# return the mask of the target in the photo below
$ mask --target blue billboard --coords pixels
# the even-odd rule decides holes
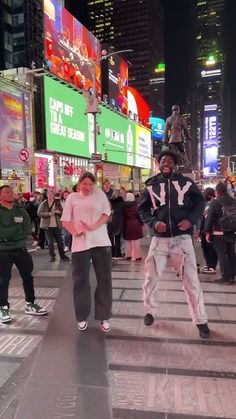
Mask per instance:
[[[204,110],[203,127],[203,134],[202,157],[202,161],[203,177],[213,176],[217,175],[218,171],[218,154],[219,132],[219,113],[216,105],[214,110],[206,110],[207,105]]]
[[[162,140],[164,132],[165,123],[164,119],[163,119],[156,117],[150,117],[149,119],[149,123],[151,127],[152,132],[152,136],[154,140],[159,139],[157,140]]]

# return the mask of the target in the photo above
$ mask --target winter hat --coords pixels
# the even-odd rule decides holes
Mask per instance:
[[[24,192],[23,194],[22,192],[22,197],[26,199],[26,200],[30,200],[31,195],[30,192]]]
[[[133,193],[129,192],[128,192],[126,196],[126,201],[135,201],[135,197]]]

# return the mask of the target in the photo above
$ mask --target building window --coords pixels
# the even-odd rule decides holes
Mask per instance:
[[[12,25],[12,17],[9,13],[5,11],[4,16],[4,23],[11,25]]]
[[[14,27],[24,23],[24,14],[22,13],[20,13],[16,15],[13,15],[13,25]]]

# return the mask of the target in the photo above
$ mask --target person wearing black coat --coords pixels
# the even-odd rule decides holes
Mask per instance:
[[[229,285],[234,283],[234,280],[236,272],[236,258],[235,249],[236,235],[234,231],[226,232],[222,231],[220,224],[220,220],[223,215],[222,205],[226,204],[225,205],[233,203],[236,200],[230,196],[227,191],[227,185],[221,182],[216,185],[215,191],[216,195],[216,199],[211,202],[205,224],[206,239],[208,242],[213,241],[214,246],[218,257],[222,278],[215,281]]]
[[[206,237],[205,226],[205,222],[207,218],[208,213],[211,202],[215,199],[215,190],[209,187],[204,190],[203,194],[206,204],[204,212],[200,226],[200,234],[201,245],[206,264],[207,265],[202,268],[202,273],[208,274],[212,274],[216,273],[216,268],[218,260],[217,256],[216,251],[212,242],[207,242]]]
[[[122,197],[118,196],[113,198],[109,200],[112,210],[112,215],[109,223],[108,224],[108,233],[112,246],[112,257],[116,259],[122,258],[121,249],[121,235],[123,234],[124,216],[124,201]]]
[[[140,244],[140,240],[143,236],[143,232],[142,230],[143,224],[140,218],[139,213],[139,208],[135,198],[134,194],[129,192],[126,197],[126,201],[124,204],[124,237],[126,245],[126,260],[137,261],[142,260],[142,256]]]
[[[27,212],[30,218],[32,229],[31,235],[34,241],[33,245],[37,245],[38,236],[37,235],[37,230],[35,226],[35,221],[37,218],[37,208],[31,200],[30,201],[31,196],[30,192],[24,192],[26,193],[22,193],[22,206]]]

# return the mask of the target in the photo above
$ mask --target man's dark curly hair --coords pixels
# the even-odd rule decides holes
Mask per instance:
[[[162,158],[162,157],[167,156],[171,157],[173,160],[175,165],[177,165],[178,161],[177,155],[174,152],[167,150],[163,151],[157,156],[157,162],[160,163],[160,162]]]

